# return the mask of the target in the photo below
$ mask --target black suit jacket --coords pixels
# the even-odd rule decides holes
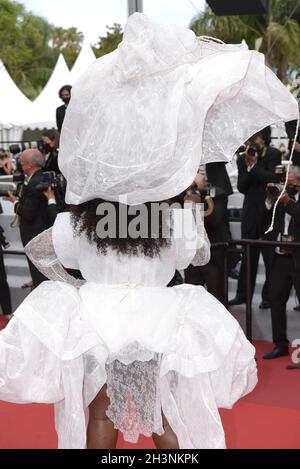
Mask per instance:
[[[43,168],[43,172],[49,171],[53,171],[57,174],[59,174],[61,173],[58,165],[58,151],[54,150],[52,151],[51,151],[47,160]]]
[[[274,167],[281,164],[281,155],[280,151],[269,146],[264,157],[259,157],[255,166],[254,166],[249,173],[245,161],[245,155],[241,155],[237,161],[238,171],[238,181],[237,186],[239,191],[244,194],[243,213],[241,229],[242,231],[242,238],[249,239],[256,239],[263,235],[263,231],[261,222],[265,204],[266,195],[265,191],[267,183],[277,181],[276,175],[274,173]]]
[[[23,192],[19,202],[15,206],[15,212],[20,216],[20,229],[21,239],[24,246],[32,239],[39,234],[52,225],[52,220],[50,220],[48,209],[48,201],[42,192],[37,190],[36,187],[41,181],[43,172],[39,169],[31,178],[27,186],[24,186]]]
[[[216,187],[216,193],[214,198],[213,196],[214,208],[212,213],[204,218],[204,225],[209,239],[211,243],[224,242],[228,242],[228,232],[226,223],[227,211],[227,195],[223,189]]]
[[[61,131],[64,120],[67,107],[64,103],[63,105],[57,108],[56,111],[56,118],[57,128],[60,133]]]
[[[289,139],[289,150],[291,151],[292,146],[296,131],[297,122],[295,119],[294,121],[290,121],[285,124],[286,131]],[[294,151],[293,157],[292,160],[293,164],[299,166],[300,164],[300,152]],[[297,142],[300,143],[300,129],[299,129],[297,137]]]
[[[212,163],[208,163],[206,166],[207,179],[212,185],[221,188],[228,196],[234,193],[232,187],[226,168],[226,163],[222,162],[216,162]]]
[[[300,195],[298,201],[290,200],[287,205],[278,204],[274,221],[273,238],[277,240],[279,233],[283,234],[284,232],[285,214],[288,213],[292,218],[290,224],[290,230],[289,234],[293,236],[295,242],[300,242]],[[300,281],[300,248],[294,248],[293,256],[299,283]],[[271,223],[273,208],[270,211],[265,208],[264,213],[264,229],[268,229]]]

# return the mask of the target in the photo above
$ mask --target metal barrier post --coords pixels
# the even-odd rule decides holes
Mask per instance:
[[[250,244],[246,244],[245,248],[246,262],[246,336],[249,341],[252,342],[252,305],[251,272],[251,249]]]
[[[224,278],[224,298],[223,303],[226,308],[228,308],[228,266],[227,251],[228,253],[227,247],[229,246],[225,245],[223,248],[223,260]]]

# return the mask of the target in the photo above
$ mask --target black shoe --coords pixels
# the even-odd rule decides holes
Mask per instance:
[[[269,301],[263,300],[262,301],[259,306],[259,309],[270,309],[271,306]]]
[[[243,296],[235,295],[237,296],[228,302],[228,306],[232,306],[244,304],[246,303],[246,298],[242,297]]]
[[[228,271],[228,277],[229,277],[235,280],[238,280],[239,276],[239,271],[236,269],[232,269]]]
[[[299,312],[300,310],[300,306],[297,306],[293,308],[293,310]]]
[[[278,346],[278,345],[274,347],[272,351],[264,355],[263,358],[268,360],[277,358],[281,356],[285,356],[289,355],[289,353],[288,346],[286,345]]]

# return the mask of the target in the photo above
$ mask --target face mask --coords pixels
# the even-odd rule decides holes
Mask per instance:
[[[287,187],[288,188],[288,192],[290,196],[295,196],[298,192],[298,191],[296,187],[289,184]]]
[[[51,146],[48,144],[44,144],[43,147],[44,151],[47,153],[51,152]]]
[[[62,100],[65,104],[69,104],[70,100],[70,97],[63,97]]]

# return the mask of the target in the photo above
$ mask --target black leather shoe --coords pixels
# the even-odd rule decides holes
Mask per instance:
[[[228,302],[228,306],[232,306],[244,304],[246,303],[246,298],[245,298],[241,296],[237,295],[237,296]]]
[[[239,271],[236,269],[232,269],[228,271],[228,277],[229,277],[235,280],[238,280],[239,276]]]
[[[287,344],[286,346],[275,346],[272,351],[264,355],[263,358],[268,360],[277,358],[281,356],[285,356],[289,355],[289,352]]]
[[[263,300],[262,301],[259,306],[259,309],[270,309],[271,306],[269,301]]]
[[[300,310],[300,306],[297,306],[293,308],[294,311],[299,312]]]

